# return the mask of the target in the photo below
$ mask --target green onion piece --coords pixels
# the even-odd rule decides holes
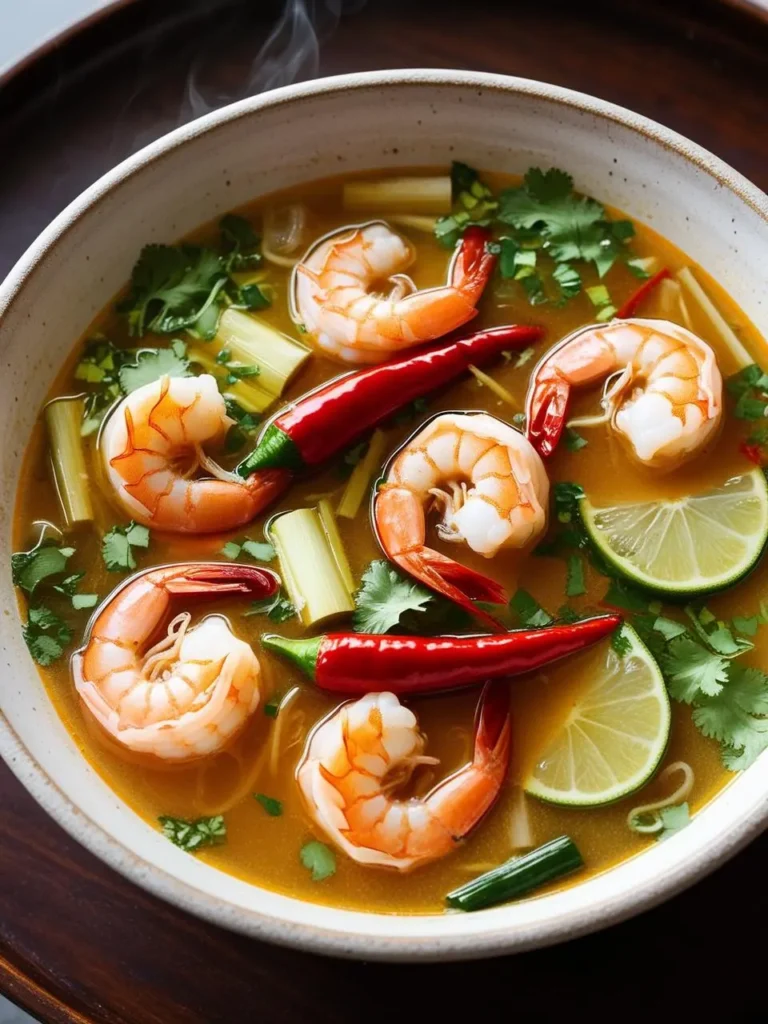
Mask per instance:
[[[82,446],[81,427],[84,409],[84,399],[80,397],[55,399],[45,406],[45,417],[49,435],[52,461],[57,492],[68,526],[93,521],[93,509],[84,452]]]
[[[583,867],[583,859],[574,842],[567,836],[561,836],[521,857],[512,859],[499,867],[480,876],[448,894],[446,901],[449,907],[466,911],[474,911],[513,899]]]

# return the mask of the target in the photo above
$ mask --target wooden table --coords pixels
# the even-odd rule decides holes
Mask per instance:
[[[337,962],[264,945],[219,930],[160,902],[127,882],[81,848],[50,821],[3,765],[0,769],[0,989],[44,1020],[134,1024],[377,1021],[457,1019],[460,1007],[479,1019],[520,1020],[574,1017],[669,1020],[674,1015],[739,1022],[766,1018],[763,972],[768,946],[766,935],[768,838],[758,841],[716,874],[664,906],[610,930],[557,948],[462,966],[395,966]],[[346,15],[322,51],[320,73],[401,66],[469,67],[548,80],[596,94],[658,119],[715,151],[764,188],[768,188],[767,105],[768,29],[743,0],[733,0],[732,9],[704,2],[552,4],[537,2],[410,3],[371,0],[359,13]],[[253,56],[264,37],[268,3],[219,12],[201,26],[198,3],[153,2],[124,8],[9,84],[0,93],[4,157],[0,171],[0,271],[5,272],[41,228],[78,192],[122,157],[191,114],[185,76],[194,64],[198,90],[213,104],[244,93]],[[172,29],[167,28],[170,9],[186,13]],[[89,62],[96,51],[109,57],[99,66]],[[47,85],[34,110],[27,101]]]

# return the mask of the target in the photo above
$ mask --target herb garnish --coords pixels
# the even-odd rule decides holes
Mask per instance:
[[[157,818],[162,827],[163,835],[182,850],[191,853],[195,852],[207,846],[220,845],[226,841],[227,829],[223,816],[219,815],[192,820],[164,815]]]
[[[67,645],[72,641],[73,633],[69,626],[46,606],[29,607],[27,622],[22,625],[22,634],[32,656],[37,663],[45,668],[62,655]]]
[[[335,853],[324,843],[317,841],[310,841],[301,848],[300,855],[301,864],[310,871],[313,881],[322,881],[334,875],[336,871],[336,860]]]
[[[274,623],[283,623],[296,615],[296,610],[290,601],[281,590],[274,596],[252,602],[248,610],[243,613],[244,617],[249,617],[255,615],[266,615]]]
[[[149,547],[150,533],[147,527],[132,521],[125,526],[114,526],[104,536],[102,544],[102,554],[106,568],[110,571],[126,571],[136,569],[137,565],[133,552],[133,548],[140,548],[145,549]]]
[[[254,794],[254,798],[263,808],[270,817],[278,817],[282,815],[283,806],[281,801],[263,794]]]

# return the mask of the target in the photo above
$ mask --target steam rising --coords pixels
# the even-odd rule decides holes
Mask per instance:
[[[335,30],[342,13],[361,9],[365,0],[285,0],[282,12],[268,37],[253,58],[245,78],[226,90],[218,83],[214,86],[205,83],[205,74],[209,59],[204,52],[193,61],[179,119],[183,122],[203,115],[225,104],[278,87],[318,77],[320,46]],[[211,55],[213,48],[210,40],[205,51]]]

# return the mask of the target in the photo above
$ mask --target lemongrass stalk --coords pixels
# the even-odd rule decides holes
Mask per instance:
[[[228,386],[226,393],[236,400],[245,411],[254,414],[260,414],[270,406],[275,400],[276,396],[269,391],[260,386],[258,377],[238,381]],[[197,348],[189,349],[188,356],[190,361],[201,366],[208,373],[216,377],[221,377],[226,368],[215,361],[209,353]]]
[[[396,177],[383,180],[366,180],[345,183],[343,190],[343,204],[345,209],[386,213],[393,212],[444,215],[450,213],[452,206],[452,189],[450,177],[446,175],[433,177]]]
[[[276,397],[280,396],[288,383],[312,353],[308,347],[282,333],[254,316],[229,307],[221,316],[215,342],[219,349],[229,349],[233,363],[259,366],[258,386]]]
[[[81,427],[84,409],[84,399],[80,397],[66,397],[50,401],[45,408],[45,418],[49,436],[51,456],[57,492],[68,526],[92,521],[94,516],[85,457],[82,444]]]
[[[526,794],[521,786],[516,786],[513,790],[511,815],[509,832],[511,847],[513,851],[528,849],[535,847],[529,813]]]
[[[692,326],[686,303],[683,294],[683,288],[679,281],[667,278],[659,283],[657,293],[659,312],[664,318],[674,320],[678,317],[682,320],[684,326],[690,330]]]
[[[374,474],[380,466],[387,442],[386,434],[380,430],[376,430],[371,437],[366,454],[353,469],[337,508],[337,515],[350,519],[356,516],[363,501]]]
[[[393,213],[386,216],[389,222],[398,226],[408,228],[431,235],[434,233],[434,229],[438,219],[437,217],[414,214]]]
[[[508,390],[488,375],[471,364],[468,368],[470,371],[481,384],[489,388],[496,396],[516,410],[519,408],[519,404]]]
[[[321,499],[318,504],[318,512],[340,573],[350,595],[353,595],[356,589],[355,581],[351,570],[330,502],[326,499]]]
[[[305,626],[309,627],[352,611],[355,607],[350,590],[319,512],[314,508],[304,508],[280,514],[270,522],[269,537],[276,549],[280,564],[282,579],[291,601]]]
[[[689,267],[679,270],[676,276],[689,296],[696,304],[731,353],[740,369],[753,364],[754,360],[743,344],[704,291],[694,276]]]

